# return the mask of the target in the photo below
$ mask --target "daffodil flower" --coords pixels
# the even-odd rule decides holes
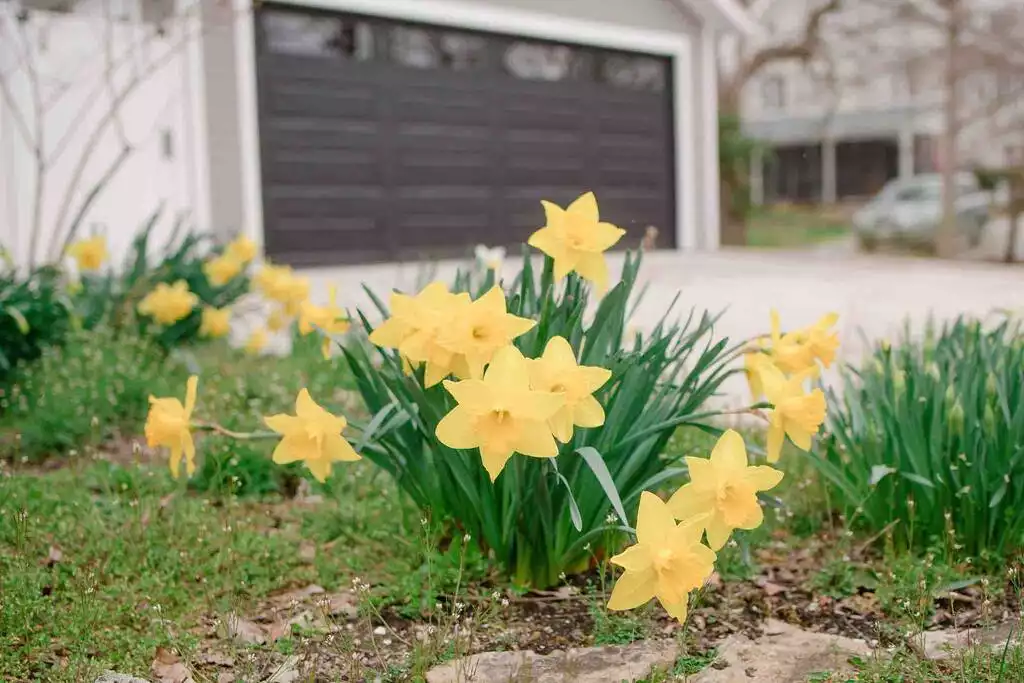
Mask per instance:
[[[782,472],[767,466],[749,466],[746,449],[742,438],[736,431],[728,430],[720,438],[708,458],[689,457],[685,458],[691,480],[674,493],[668,502],[668,507],[675,519],[684,520],[701,517],[699,524],[706,531],[708,544],[713,551],[721,550],[734,529],[755,529],[763,523],[763,512],[757,498],[757,492],[769,490],[777,485],[783,477]]]
[[[91,238],[77,241],[68,248],[68,254],[75,260],[79,270],[85,272],[98,270],[107,258],[106,238],[98,235]]]
[[[317,480],[323,483],[329,477],[334,462],[359,460],[359,456],[342,434],[347,425],[347,420],[341,416],[334,416],[316,403],[304,387],[297,396],[294,416],[281,414],[265,417],[264,420],[268,427],[284,437],[275,449],[272,456],[274,462],[280,464],[302,461]]]
[[[513,340],[536,326],[536,321],[516,316],[507,312],[505,296],[500,287],[495,286],[476,300],[459,309],[449,324],[439,329],[437,339],[438,344],[452,353],[465,358],[467,374],[457,373],[462,379],[481,377],[485,366],[498,350],[509,345]]]
[[[656,597],[669,613],[681,622],[686,618],[689,592],[701,586],[712,574],[716,553],[700,542],[703,530],[698,518],[676,524],[666,504],[655,494],[646,491],[641,494],[636,529],[637,543],[611,558],[611,562],[625,570],[616,582],[608,603],[608,609],[617,611],[633,609],[645,604]]]
[[[558,446],[546,422],[566,403],[562,395],[530,389],[528,362],[515,347],[507,346],[497,352],[481,379],[469,379],[457,382],[446,380],[443,385],[458,403],[437,425],[436,436],[440,442],[454,449],[480,448],[483,464],[493,482],[514,453],[535,457],[552,458],[558,454]]]
[[[390,300],[392,316],[371,332],[369,339],[375,345],[399,350],[403,360],[403,366],[411,375],[413,364],[425,363],[425,387],[432,387],[451,374],[467,376],[468,372],[464,358],[438,344],[439,330],[451,327],[452,322],[462,309],[471,303],[468,293],[451,294],[443,282],[432,282],[414,297],[393,292]]]
[[[604,425],[605,415],[602,405],[591,395],[611,378],[611,371],[602,367],[578,366],[573,348],[565,338],[557,336],[549,340],[541,357],[530,361],[530,381],[533,389],[564,395],[565,405],[548,420],[555,439],[563,443],[571,441],[575,426],[590,428]]]
[[[227,254],[212,258],[203,265],[203,271],[209,283],[215,287],[219,287],[223,286],[229,282],[241,272],[243,265],[239,260]]]
[[[324,306],[319,306],[307,301],[300,306],[299,331],[302,335],[310,334],[315,328],[319,328],[324,334],[322,350],[325,359],[330,358],[331,335],[344,333],[350,328],[350,321],[346,318],[344,310],[336,305],[337,291],[332,285],[329,291],[329,303]]]
[[[227,245],[224,253],[231,258],[243,264],[247,263],[253,259],[257,253],[257,247],[254,241],[244,236],[239,236]]]
[[[816,367],[814,356],[805,343],[801,332],[793,332],[784,334],[781,330],[780,316],[774,308],[770,313],[771,319],[771,330],[769,352],[776,366],[786,374],[797,374]]]
[[[559,281],[572,271],[578,272],[580,276],[592,282],[599,294],[607,290],[609,277],[607,265],[603,253],[619,241],[626,232],[614,225],[600,220],[597,202],[593,192],[587,192],[577,199],[565,209],[547,201],[541,201],[546,217],[546,225],[532,234],[528,241],[529,245],[538,249],[552,258],[554,262],[554,278]]]
[[[170,285],[163,283],[158,283],[155,288],[140,301],[138,308],[139,313],[153,317],[161,325],[170,325],[188,316],[196,305],[199,299],[195,294],[189,291],[188,285],[185,280],[179,280]]]
[[[839,316],[835,313],[830,313],[825,315],[815,323],[804,330],[803,335],[805,339],[804,343],[811,355],[821,362],[825,368],[829,368],[834,360],[839,344],[838,334],[832,329],[838,321]]]
[[[801,450],[810,451],[813,435],[817,433],[825,418],[826,410],[826,399],[821,389],[816,388],[808,393],[803,386],[807,380],[817,375],[817,366],[788,378],[775,365],[765,364],[760,367],[760,375],[767,401],[773,404],[767,438],[767,457],[770,464],[778,461],[786,435]]]
[[[231,311],[228,307],[220,309],[212,307],[205,307],[202,311],[201,323],[199,333],[201,337],[217,338],[226,336],[230,330],[230,323]]]
[[[253,355],[259,355],[264,349],[268,342],[268,336],[266,330],[261,328],[253,331],[248,338],[244,347],[246,352]]]
[[[195,447],[190,431],[190,422],[197,396],[198,376],[192,376],[187,380],[185,403],[176,398],[163,398],[149,397],[150,407],[144,430],[148,446],[153,447],[167,447],[170,452],[169,466],[173,477],[179,478],[181,461],[184,456],[188,477],[195,472]]]

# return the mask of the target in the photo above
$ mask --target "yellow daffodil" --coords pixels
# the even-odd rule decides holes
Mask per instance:
[[[324,482],[331,473],[332,463],[340,461],[354,461],[361,458],[342,435],[347,423],[345,417],[332,415],[313,400],[304,387],[299,393],[296,401],[295,416],[281,414],[265,417],[264,421],[270,429],[284,436],[273,452],[273,461],[281,465],[302,460],[318,482]]]
[[[565,338],[556,335],[547,342],[542,357],[529,361],[531,387],[536,390],[564,395],[565,405],[548,421],[556,440],[566,444],[572,439],[574,426],[589,428],[601,426],[606,418],[601,404],[591,395],[610,379],[612,371],[599,367],[578,365],[572,347]]]
[[[170,285],[160,282],[138,305],[138,311],[153,318],[162,325],[170,325],[184,318],[189,315],[198,302],[198,297],[189,290],[187,282],[183,280],[179,280]]]
[[[277,332],[283,329],[290,323],[291,319],[283,309],[279,308],[276,308],[269,314],[266,325],[267,329],[272,332]]]
[[[299,331],[303,336],[309,334],[318,327],[324,334],[322,349],[325,359],[329,358],[331,341],[330,335],[341,334],[349,330],[350,322],[346,317],[344,310],[336,305],[337,291],[333,285],[330,289],[329,302],[326,306],[319,306],[307,301],[300,306]]]
[[[108,255],[105,237],[98,235],[91,238],[77,241],[68,248],[68,254],[75,260],[79,270],[84,272],[97,271],[105,261]]]
[[[761,367],[765,364],[773,364],[772,358],[764,352],[759,350],[753,350],[744,354],[744,369],[752,397],[754,401],[760,400],[764,394],[763,383],[761,379]]]
[[[829,328],[834,327],[838,321],[838,314],[829,313],[803,331],[804,343],[810,354],[819,361],[825,368],[829,367],[834,360],[839,344],[838,334]]]
[[[515,452],[534,457],[555,457],[559,449],[546,422],[565,404],[563,395],[531,390],[529,380],[529,367],[527,361],[515,347],[506,346],[495,354],[482,379],[471,379],[455,382],[446,379],[444,386],[459,404],[437,424],[436,435],[440,442],[454,449],[480,448],[483,464],[493,482]]]
[[[241,262],[227,254],[223,254],[207,261],[203,266],[203,271],[211,285],[218,287],[224,286],[239,274],[244,266]]]
[[[437,343],[442,347],[465,358],[467,375],[459,372],[461,379],[481,377],[485,366],[498,350],[509,345],[511,341],[534,327],[537,321],[516,316],[507,312],[505,296],[501,288],[496,286],[468,305],[461,307],[445,327],[439,329]]]
[[[722,549],[734,529],[755,529],[763,523],[763,512],[757,498],[757,492],[771,489],[781,481],[784,473],[767,466],[749,466],[743,438],[736,432],[728,429],[720,438],[708,458],[686,457],[691,482],[679,489],[668,501],[668,508],[676,519],[685,520],[699,517],[701,527],[706,530],[708,544],[712,550]]]
[[[773,364],[763,364],[760,369],[760,376],[763,383],[765,395],[774,408],[771,414],[766,447],[768,461],[774,463],[779,459],[784,439],[786,435],[801,450],[810,451],[813,435],[817,433],[825,418],[826,408],[825,396],[821,389],[815,389],[809,392],[805,392],[804,383],[818,373],[816,367],[788,378]]]
[[[248,263],[256,256],[257,250],[256,244],[250,239],[244,236],[239,236],[227,245],[224,254],[242,264]]]
[[[297,315],[302,304],[308,299],[310,287],[309,278],[297,276],[290,266],[278,266],[267,264],[253,277],[253,286],[267,298],[281,304],[290,317]]]
[[[608,270],[603,253],[621,239],[625,231],[609,223],[600,221],[598,205],[593,193],[589,192],[576,199],[566,210],[548,201],[542,202],[546,217],[546,225],[531,235],[528,243],[551,257],[554,262],[554,274],[556,281],[565,277],[569,272],[576,271],[582,277],[592,282],[599,293],[603,293],[608,287]]]
[[[774,308],[771,312],[771,331],[769,352],[776,366],[786,374],[797,374],[816,367],[814,357],[811,351],[804,342],[803,334],[799,332],[782,333],[779,313]]]
[[[231,309],[227,308],[218,309],[213,307],[205,307],[202,311],[201,326],[200,324],[199,335],[204,337],[217,338],[226,336],[230,330]]]
[[[192,376],[187,380],[185,403],[176,398],[163,398],[149,397],[150,407],[144,430],[148,445],[152,447],[167,447],[170,452],[169,466],[173,477],[178,479],[182,457],[184,456],[187,474],[191,476],[195,470],[195,449],[190,430],[191,415],[195,406],[197,394],[198,376]]]
[[[698,518],[676,524],[666,504],[655,494],[645,491],[641,495],[636,528],[637,543],[611,558],[611,562],[625,570],[614,586],[608,605],[609,610],[630,610],[645,604],[656,597],[670,614],[681,622],[685,620],[689,592],[701,586],[712,574],[716,553],[700,542],[703,530]]]
[[[467,293],[452,294],[442,282],[432,282],[414,297],[394,292],[390,298],[391,316],[370,333],[369,340],[377,346],[398,349],[410,374],[414,364],[425,363],[425,387],[432,387],[451,374],[465,376],[468,372],[464,358],[437,344],[439,330],[448,328],[461,309],[469,305],[471,301]]]
[[[261,328],[253,331],[248,338],[245,345],[245,351],[250,354],[257,355],[263,351],[268,342],[268,336],[266,330]]]

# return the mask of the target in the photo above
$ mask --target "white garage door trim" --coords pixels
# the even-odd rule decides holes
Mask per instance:
[[[696,171],[700,150],[693,149],[693,98],[700,96],[694,86],[692,46],[686,34],[628,28],[606,23],[557,17],[547,14],[440,0],[282,0],[285,4],[429,23],[457,28],[495,32],[666,56],[672,59],[674,78],[673,88],[675,153],[676,243],[681,250],[694,250],[698,244],[697,223]],[[258,121],[254,15],[247,11],[241,18],[236,44],[236,55],[239,77],[239,127],[242,146],[242,179],[245,207],[245,234],[258,244],[263,245],[263,212]]]

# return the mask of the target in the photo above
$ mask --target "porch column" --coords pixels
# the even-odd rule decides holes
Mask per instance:
[[[837,198],[836,161],[836,144],[834,139],[830,138],[825,138],[822,143],[822,155],[821,159],[822,167],[822,202],[826,204],[832,204],[836,202]]]
[[[898,159],[899,179],[904,180],[910,178],[915,174],[915,138],[913,130],[908,127],[900,129],[898,137]]]
[[[750,163],[750,183],[751,203],[756,206],[762,206],[765,200],[764,183],[764,156],[763,151],[759,146],[752,151]]]

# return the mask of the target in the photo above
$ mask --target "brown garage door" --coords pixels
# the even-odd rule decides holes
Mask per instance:
[[[660,246],[674,246],[675,222],[671,62],[665,58],[374,18],[262,4],[257,15],[257,67],[266,253],[277,261],[311,265],[379,261],[417,256],[463,254],[475,244],[516,245],[543,223],[540,198],[564,204],[587,189],[597,192],[604,217],[628,230],[627,243],[636,245],[648,224],[658,228]]]

